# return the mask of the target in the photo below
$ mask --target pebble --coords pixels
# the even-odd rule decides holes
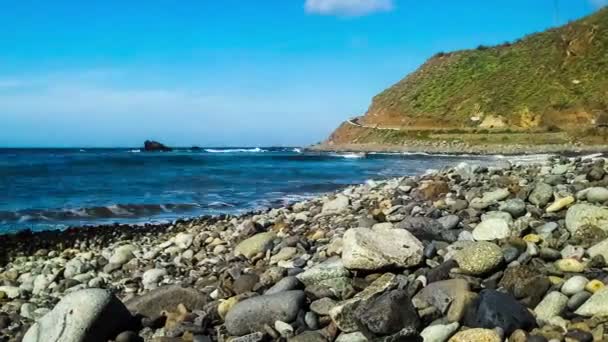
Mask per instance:
[[[501,336],[494,330],[478,328],[474,328],[458,332],[452,337],[447,341],[452,342],[469,342],[473,341],[480,342],[501,342],[502,340]]]
[[[584,277],[579,275],[575,275],[564,282],[561,288],[561,292],[567,296],[571,296],[575,294],[584,290],[589,281],[588,279]]]
[[[482,241],[469,244],[455,254],[454,258],[457,262],[460,268],[469,274],[478,275],[486,273],[496,268],[503,260],[503,256],[502,251],[499,246],[490,242],[484,242]]]

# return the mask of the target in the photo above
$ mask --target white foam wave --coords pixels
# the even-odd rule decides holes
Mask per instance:
[[[132,149],[134,150],[130,150],[127,152],[132,153],[139,153],[142,151],[139,149]]]
[[[337,157],[339,157],[347,159],[356,159],[365,158],[367,154],[363,153],[346,153],[342,154],[334,153],[336,154],[332,154],[332,156]]]
[[[596,154],[592,154],[581,156],[581,159],[585,160],[588,159],[597,159],[603,157],[603,153],[594,153]]]
[[[267,152],[267,150],[262,149],[258,147],[254,148],[248,149],[205,149],[206,152],[211,153],[258,153]]]
[[[302,150],[299,148],[295,148],[291,151],[297,153],[302,153]]]

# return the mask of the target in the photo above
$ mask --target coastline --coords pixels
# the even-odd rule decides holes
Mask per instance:
[[[406,290],[415,298],[431,283],[457,280],[465,283],[467,296],[484,299],[491,287],[488,278],[498,282],[507,272],[504,266],[533,265],[540,275],[560,275],[564,280],[573,274],[555,267],[568,243],[555,237],[568,231],[562,220],[575,204],[588,204],[600,208],[601,204],[580,194],[587,188],[608,186],[607,166],[604,159],[590,159],[555,157],[541,164],[515,166],[507,163],[491,168],[462,165],[421,175],[386,179],[352,186],[291,205],[237,215],[206,216],[155,225],[111,225],[0,236],[0,242],[6,255],[0,261],[0,304],[12,323],[7,327],[0,326],[0,334],[19,340],[34,322],[52,314],[51,309],[69,293],[87,293],[89,288],[107,289],[130,310],[147,317],[165,312],[162,324],[143,323],[117,331],[131,331],[150,341],[155,337],[209,336],[213,342],[231,335],[276,339],[302,335],[301,341],[332,340],[361,331],[349,329],[353,317],[366,322],[357,310],[341,316],[335,310],[355,310],[349,303],[364,305],[379,295],[396,294]],[[295,305],[295,312],[304,312],[309,319],[296,320],[292,314],[280,319],[291,328],[279,325],[266,330],[240,324],[269,319],[275,321],[273,295]],[[469,259],[490,260],[492,264],[470,265],[454,252],[481,244],[480,240],[494,246]],[[414,301],[411,314],[421,318],[410,328],[420,332],[429,325],[431,316]],[[354,259],[349,248],[359,248],[357,253],[370,253],[375,243],[388,249],[372,258]],[[417,246],[406,257],[400,249],[389,248],[395,240]],[[486,219],[495,223],[485,233],[491,237],[480,237],[479,228]],[[469,326],[462,306],[453,335],[460,326]],[[548,186],[538,203],[534,194],[542,180]],[[549,288],[544,288],[528,305],[535,308]],[[584,252],[576,251],[575,260],[592,265]],[[312,303],[333,302],[329,312]],[[239,308],[239,304],[251,308],[251,317]],[[527,284],[528,273],[522,272],[519,282]],[[519,327],[531,333],[536,323]],[[580,273],[589,275],[592,270],[584,266]],[[393,336],[409,330],[402,326]],[[536,279],[530,288],[539,287],[540,280]],[[512,231],[504,236],[504,224]],[[526,316],[527,323],[540,318]],[[371,241],[372,247],[358,240]],[[552,226],[548,233],[541,227]],[[591,239],[607,238],[600,234]]]
[[[604,145],[574,145],[570,144],[530,145],[502,145],[498,144],[478,145],[473,145],[457,143],[427,143],[420,141],[413,141],[406,145],[378,144],[331,144],[323,143],[310,146],[306,149],[309,151],[326,152],[363,152],[367,153],[371,152],[384,153],[418,153],[441,154],[476,154],[480,155],[489,154],[517,155],[518,154],[570,153],[574,154],[585,153],[604,153],[608,152],[608,144]]]

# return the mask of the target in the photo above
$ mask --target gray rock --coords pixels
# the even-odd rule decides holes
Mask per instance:
[[[296,275],[297,279],[306,285],[322,285],[329,282],[334,279],[338,279],[350,277],[350,272],[345,267],[341,259],[337,258],[331,258],[320,264],[316,265],[302,273]]]
[[[365,337],[365,335],[360,332],[354,332],[350,333],[341,333],[334,342],[367,342],[370,340],[369,339]]]
[[[608,231],[608,209],[588,204],[576,204],[569,208],[565,219],[567,229],[573,234],[578,228],[584,225],[593,225],[605,231]]]
[[[137,250],[136,246],[129,244],[123,245],[115,249],[112,255],[109,260],[110,264],[120,265],[120,266],[126,263],[131,260],[134,256],[133,252]]]
[[[606,260],[608,260],[608,239],[606,239],[590,247],[587,251],[587,252],[592,258],[596,256],[601,255]]]
[[[514,199],[510,199],[505,201],[500,204],[499,209],[501,211],[508,212],[512,217],[516,218],[522,216],[526,213],[526,203],[522,199],[516,198]]]
[[[574,311],[577,309],[593,295],[589,292],[583,291],[573,295],[568,301],[567,306],[569,310]]]
[[[453,229],[457,227],[460,221],[460,217],[456,215],[447,215],[449,216],[444,216],[437,219],[437,223],[438,221],[444,229]]]
[[[423,246],[421,242],[408,231],[400,229],[378,230],[373,230],[365,228],[357,228],[348,230],[344,235],[343,240],[343,250],[342,259],[345,267],[349,269],[376,270],[390,266],[401,267],[405,268],[418,265],[423,260]]]
[[[194,240],[194,236],[192,234],[186,233],[178,233],[175,237],[174,243],[175,241],[176,246],[183,250],[188,249],[192,244]]]
[[[21,291],[19,287],[13,286],[0,286],[0,292],[4,292],[9,299],[14,299],[19,297],[21,293]]]
[[[272,247],[272,243],[276,236],[274,232],[265,232],[263,233],[259,233],[241,242],[235,247],[234,252],[235,255],[242,255],[249,259],[260,253],[264,252]]]
[[[546,295],[539,304],[535,307],[534,312],[536,316],[537,321],[542,324],[548,323],[552,318],[556,316],[560,316],[563,311],[567,306],[568,298],[567,296],[557,291],[553,291]]]
[[[152,289],[157,287],[158,283],[162,277],[164,277],[167,273],[166,269],[162,269],[154,268],[156,269],[152,269],[145,271],[142,277],[142,282],[144,289]]]
[[[528,201],[538,207],[545,207],[549,202],[553,196],[553,187],[548,184],[540,182],[535,187],[528,197]]]
[[[329,315],[330,310],[337,305],[336,301],[333,300],[327,297],[326,297],[313,301],[310,305],[310,307],[311,311],[317,314],[322,316]]]
[[[361,323],[370,331],[378,335],[391,335],[403,330],[418,331],[421,323],[416,310],[413,305],[405,290],[394,290],[385,293],[374,299],[361,303],[356,310],[356,315]]]
[[[489,192],[484,193],[481,198],[474,198],[470,203],[470,207],[480,210],[480,209],[484,209],[505,199],[510,196],[510,192],[506,189],[499,189]]]
[[[69,279],[74,277],[75,276],[85,272],[89,269],[88,265],[76,258],[72,259],[66,263],[64,273],[64,278]]]
[[[302,284],[296,276],[289,276],[282,279],[275,284],[264,293],[268,295],[288,291],[298,289]]]
[[[326,214],[335,213],[341,212],[347,208],[350,202],[349,198],[343,195],[339,194],[336,198],[332,200],[325,203],[322,208],[322,212]]]
[[[206,296],[202,293],[192,288],[185,288],[175,285],[170,285],[157,288],[140,296],[128,300],[125,304],[130,311],[148,317],[157,317],[163,311],[175,311],[176,307],[181,303],[186,305],[189,310],[202,310],[207,302]]]
[[[113,339],[117,334],[128,329],[132,322],[132,317],[124,305],[113,295],[109,291],[101,289],[87,289],[68,294],[55,306],[53,310],[43,317],[28,330],[24,337],[24,342],[103,342]]]
[[[574,312],[578,315],[587,317],[596,316],[608,316],[608,287],[600,290],[594,294],[581,306]]]
[[[608,189],[603,187],[594,187],[587,189],[586,195],[587,201],[588,201],[592,203],[603,203],[608,201]]]
[[[226,315],[225,324],[229,334],[236,336],[241,336],[252,332],[263,331],[265,325],[273,326],[275,321],[279,320],[285,322],[292,322],[296,317],[305,300],[305,293],[297,290],[278,293],[277,294],[260,296],[247,299],[236,304]]]

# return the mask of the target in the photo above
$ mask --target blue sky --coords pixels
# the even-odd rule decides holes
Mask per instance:
[[[344,119],[366,111],[372,96],[402,78],[436,52],[502,43],[587,15],[605,4],[605,0],[559,0],[557,16],[554,0],[467,1],[425,0],[280,0],[246,1],[239,0],[125,1],[0,1],[0,146],[139,146],[146,138],[154,138],[171,145],[240,146],[282,145],[306,145],[322,140]]]

